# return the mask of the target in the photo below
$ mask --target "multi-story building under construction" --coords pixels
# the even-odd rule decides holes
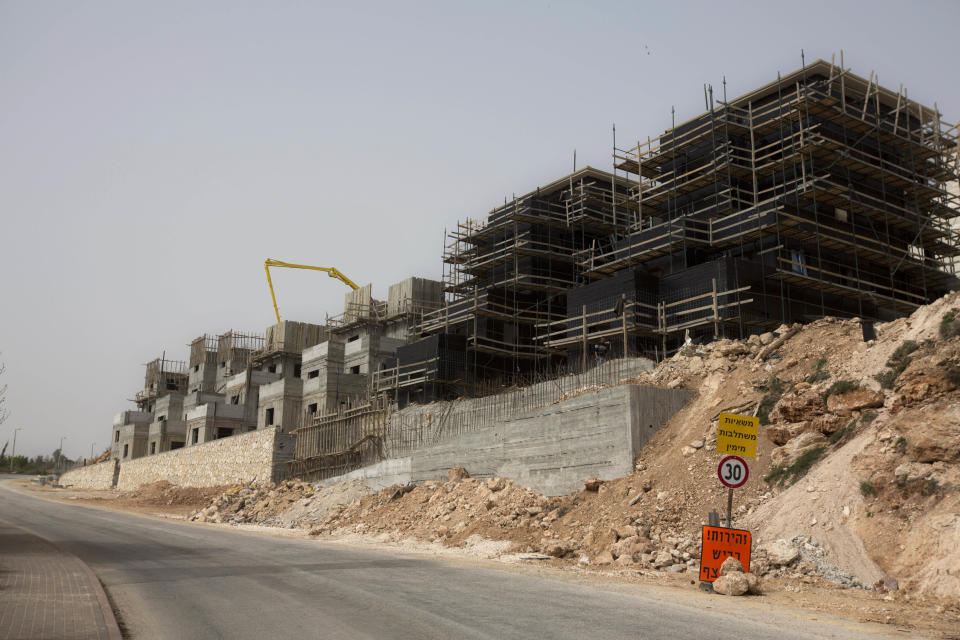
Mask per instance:
[[[716,100],[705,90],[706,112],[629,149],[615,146],[613,174],[586,168],[504,204],[479,221],[467,221],[450,234],[444,253],[446,304],[417,327],[422,340],[399,351],[398,358],[374,383],[402,402],[476,393],[494,380],[500,384],[562,368],[578,371],[604,355],[643,355],[662,360],[686,341],[742,336],[828,315],[889,321],[958,287],[954,267],[960,248],[955,220],[960,211],[955,185],[958,179],[957,127],[942,121],[940,111],[880,86],[874,74],[865,79],[834,63],[819,60],[739,98]]]

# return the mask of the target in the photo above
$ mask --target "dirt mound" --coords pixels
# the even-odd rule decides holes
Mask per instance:
[[[359,481],[343,483],[326,488],[299,481],[287,481],[280,483],[252,484],[245,487],[232,487],[210,501],[203,508],[191,515],[190,520],[204,522],[249,523],[281,526],[291,528],[323,520],[331,510],[345,506],[373,492]]]
[[[175,486],[167,481],[158,481],[138,488],[132,491],[120,494],[117,499],[131,501],[146,505],[172,505],[195,506],[203,505],[209,502],[213,497],[221,494],[226,487],[215,487],[199,488]]]

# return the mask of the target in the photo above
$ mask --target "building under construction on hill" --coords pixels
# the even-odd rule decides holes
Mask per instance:
[[[955,219],[960,213],[957,194],[949,188],[958,181],[958,127],[941,121],[940,110],[909,100],[905,91],[882,88],[873,73],[865,79],[832,62],[819,60],[739,98],[717,100],[705,89],[707,111],[645,143],[624,149],[615,144],[613,174],[587,167],[503,204],[481,220],[468,220],[449,233],[443,255],[446,302],[414,328],[421,339],[401,349],[374,377],[373,392],[387,392],[402,404],[460,395],[480,395],[492,387],[585,369],[602,356],[639,355],[658,360],[672,354],[684,341],[743,336],[827,315],[889,321],[957,287],[954,266],[960,247]]]

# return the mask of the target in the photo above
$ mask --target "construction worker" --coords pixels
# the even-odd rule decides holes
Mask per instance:
[[[601,364],[605,362],[606,356],[609,350],[609,342],[605,339],[600,342],[594,345],[595,359],[596,364]]]

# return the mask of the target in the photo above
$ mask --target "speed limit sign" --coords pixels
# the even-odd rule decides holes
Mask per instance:
[[[743,458],[731,455],[723,458],[718,467],[718,476],[722,484],[727,487],[732,489],[741,487],[747,481],[749,474],[749,470],[746,462]]]

